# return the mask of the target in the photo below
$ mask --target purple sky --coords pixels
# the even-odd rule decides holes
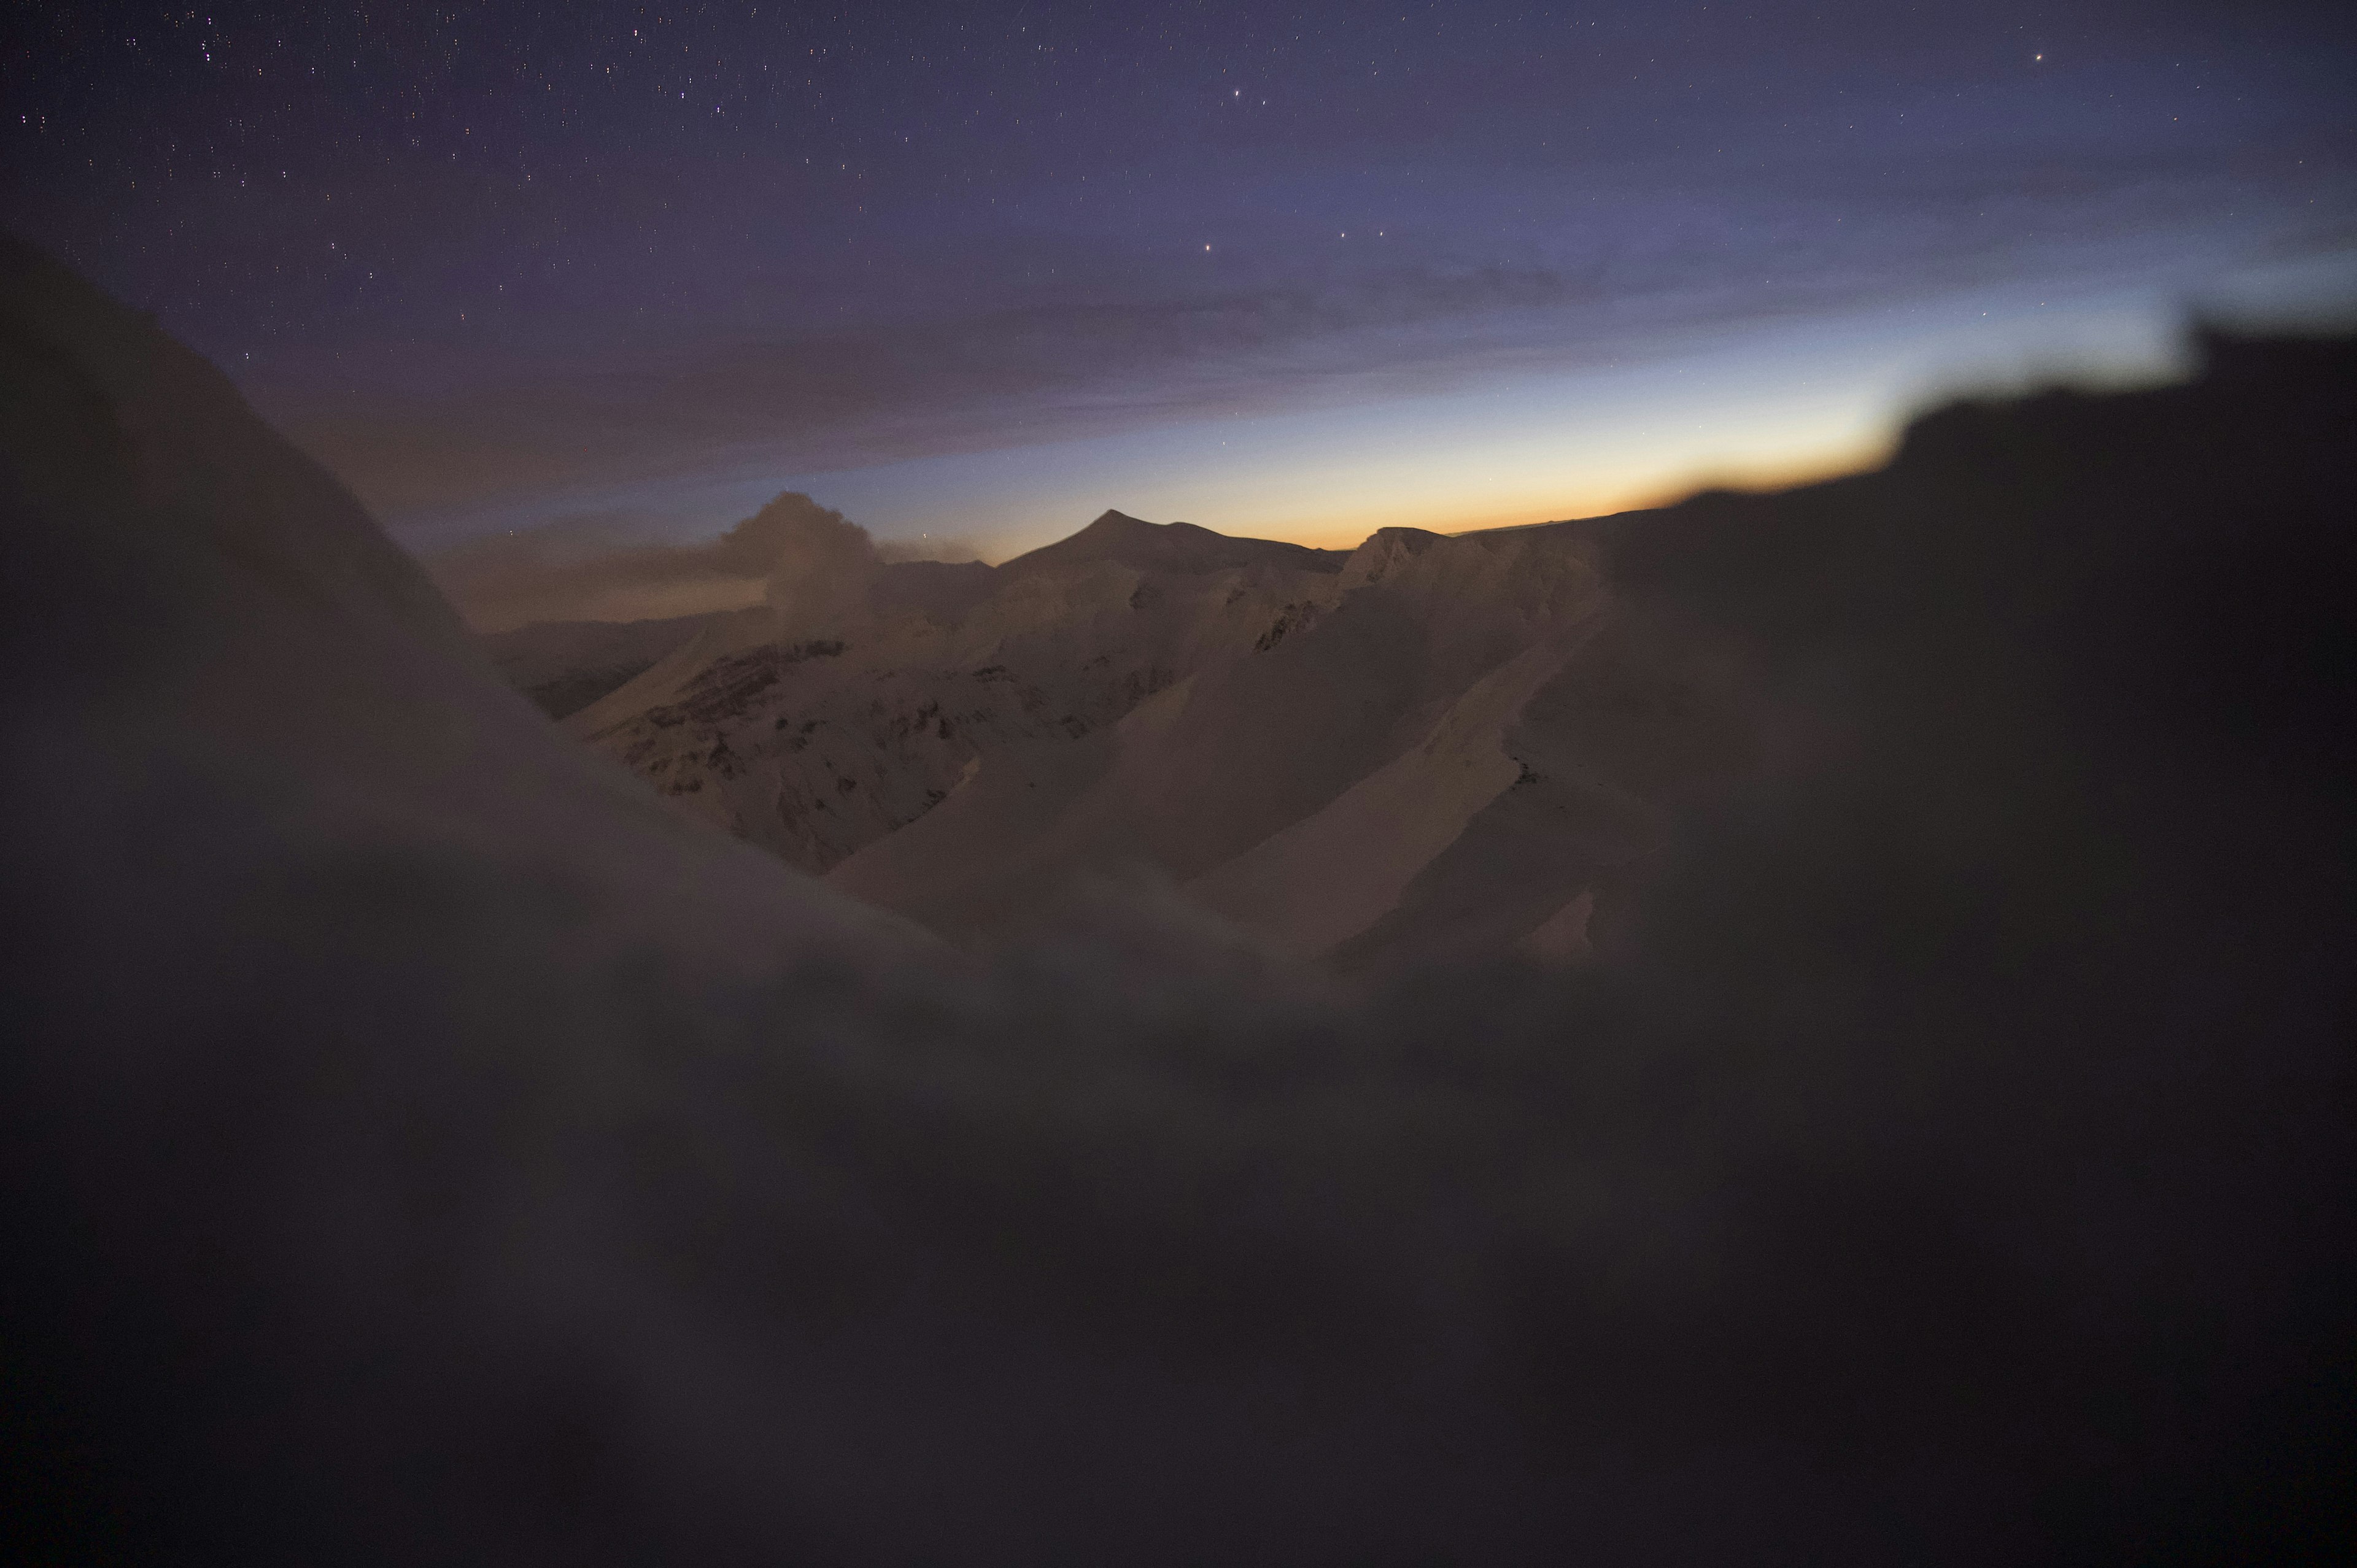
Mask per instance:
[[[2128,376],[2161,369],[2189,306],[2283,317],[2357,299],[2357,27],[2343,6],[2110,5],[1523,5],[812,6],[459,6],[364,21],[352,7],[41,7],[5,51],[5,220],[205,350],[417,549],[535,528],[586,541],[706,538],[780,489],[804,489],[888,537],[960,537],[995,553],[1066,532],[1103,508],[1332,542],[1391,521],[1447,528],[1579,514],[1713,476],[1776,477],[1866,456],[1910,405],[1949,387],[2053,370]]]

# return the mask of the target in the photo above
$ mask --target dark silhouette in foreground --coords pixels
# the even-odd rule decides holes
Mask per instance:
[[[626,1563],[2276,1560],[2350,1547],[2352,855],[2351,346],[2215,340],[2190,386],[1951,407],[1917,423],[1887,470],[1774,496],[1714,496],[1598,527],[1609,573],[1648,636],[1745,714],[1751,766],[1685,812],[1587,968],[1398,972],[1346,993],[1271,964],[1149,887],[1099,886],[1058,930],[985,967],[665,811],[641,785],[571,746],[500,682],[435,594],[329,479],[258,424],[221,378],[145,323],[11,242],[0,255],[0,470],[10,1043],[0,1093],[6,1195],[5,1527],[19,1554],[78,1561]]]

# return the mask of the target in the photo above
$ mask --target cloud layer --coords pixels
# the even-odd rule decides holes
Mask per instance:
[[[426,563],[436,580],[478,630],[498,631],[537,621],[596,620],[630,621],[792,603],[797,593],[823,594],[827,589],[800,586],[802,580],[855,575],[880,562],[865,531],[803,494],[787,492],[706,544],[681,545],[618,542],[594,523],[555,526],[481,539],[432,557]]]

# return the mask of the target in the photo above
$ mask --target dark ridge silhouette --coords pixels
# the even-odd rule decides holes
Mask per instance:
[[[433,591],[330,478],[256,422],[221,376],[15,242],[0,246],[0,769],[11,1039],[1,1058],[1,1525],[16,1561],[180,1563],[1880,1563],[2346,1561],[2352,1405],[2351,1042],[2357,858],[2352,742],[2352,346],[2220,341],[2190,386],[1954,407],[1921,421],[1886,473],[1579,528],[1628,600],[1626,658],[1590,671],[1585,723],[1656,723],[1661,661],[1738,719],[1746,764],[1662,797],[1663,846],[1579,971],[1397,962],[1356,999],[1270,964],[1151,887],[1108,886],[1003,961],[982,967],[662,807],[642,783],[571,746],[506,689]]]
[[[1307,571],[1339,572],[1350,552],[1315,549],[1287,542],[1227,536],[1189,523],[1154,524],[1109,509],[1085,528],[1067,538],[1002,563],[998,571],[1017,575],[1046,568],[1106,561],[1144,570],[1192,574],[1261,564]]]

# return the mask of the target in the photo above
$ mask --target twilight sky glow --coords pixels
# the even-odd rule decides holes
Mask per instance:
[[[196,344],[421,552],[511,531],[574,544],[707,538],[780,489],[803,489],[888,539],[964,539],[993,557],[1066,533],[1105,508],[1266,536],[1344,544],[1387,522],[1454,529],[1580,515],[1657,499],[1706,479],[1786,479],[1868,457],[1910,407],[1945,390],[2060,371],[2118,378],[2167,369],[2188,306],[2275,318],[2347,309],[2357,281],[2357,15],[2341,6],[2046,4],[1188,5],[805,5],[712,2],[680,5],[44,7],[6,41],[4,220]]]

